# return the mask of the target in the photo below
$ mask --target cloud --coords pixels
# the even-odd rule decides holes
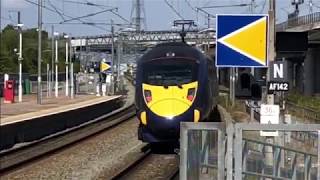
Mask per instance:
[[[3,7],[6,8],[10,8],[10,9],[12,8],[17,9],[26,8],[27,6],[27,5],[26,1],[22,0],[1,0],[2,2]]]

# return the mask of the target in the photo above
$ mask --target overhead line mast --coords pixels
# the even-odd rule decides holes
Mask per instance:
[[[146,30],[147,28],[146,21],[146,17],[144,5],[144,0],[133,0],[132,8],[131,13],[131,24],[134,24],[135,26],[135,30],[137,31]]]

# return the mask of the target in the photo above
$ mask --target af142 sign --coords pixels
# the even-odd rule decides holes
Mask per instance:
[[[271,62],[270,77],[271,82],[268,82],[268,93],[272,93],[276,91],[288,91],[289,89],[288,76],[287,78],[288,73],[287,72],[288,66],[286,61],[273,61],[275,62]]]
[[[287,82],[268,82],[268,91],[269,93],[273,93],[275,91],[289,91],[289,83]]]

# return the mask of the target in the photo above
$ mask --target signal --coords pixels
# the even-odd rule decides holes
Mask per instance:
[[[235,97],[239,99],[246,99],[257,100],[261,100],[262,96],[262,91],[261,86],[257,83],[255,79],[251,74],[247,73],[241,73],[239,77],[239,79],[236,85]]]

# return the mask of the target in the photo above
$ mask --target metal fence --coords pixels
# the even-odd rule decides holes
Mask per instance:
[[[307,180],[312,179],[319,179],[320,177],[317,173],[319,170],[319,161],[318,157],[319,153],[319,139],[317,135],[318,143],[314,154],[312,150],[306,151],[297,149],[300,145],[295,145],[293,149],[283,145],[278,145],[274,141],[278,138],[265,138],[265,141],[257,140],[258,136],[253,139],[245,138],[244,131],[262,131],[303,132],[319,132],[320,128],[320,124],[297,124],[293,125],[281,124],[276,125],[274,124],[245,124],[241,123],[239,124],[235,124],[235,140],[234,147],[238,151],[234,151],[235,167],[239,167],[235,169],[235,179],[241,179],[246,178],[250,175],[255,177],[259,177],[275,179],[303,179]],[[248,143],[252,143],[259,146],[258,147],[261,157],[264,157],[264,161],[260,170],[258,171],[250,171],[246,168],[248,158]],[[285,165],[279,163],[284,160],[284,154],[292,160]],[[305,170],[298,171],[297,164],[303,162],[303,165],[300,164]],[[304,178],[298,177],[298,172],[302,172]],[[271,163],[266,161],[268,154],[270,157]],[[301,146],[306,145],[303,141]],[[299,163],[298,159],[303,159]],[[252,147],[251,151],[253,151]]]
[[[225,128],[224,124],[220,123],[201,123],[195,124],[186,122],[181,124],[181,141],[180,154],[181,152],[180,161],[180,179],[189,179],[193,180],[200,179],[205,179],[215,177],[212,179],[223,179],[225,170],[224,166],[225,156],[224,152],[225,144]]]
[[[78,73],[76,77],[76,93],[79,94],[94,94],[97,92],[96,89],[96,88],[99,83],[99,74],[95,73]]]
[[[38,82],[36,81],[30,81],[30,93],[32,94],[36,94],[37,92]],[[41,84],[41,88],[43,93],[49,92],[47,91],[50,90],[49,84],[47,83],[50,83],[50,82],[46,81],[42,81]],[[61,91],[65,91],[65,82],[59,82],[58,85],[58,90]],[[50,84],[51,88],[52,94],[55,94],[53,93],[54,89],[54,82],[51,82],[51,86]]]
[[[180,162],[180,179],[219,179],[237,180],[244,179],[248,180],[257,179],[298,179],[311,180],[320,179],[320,166],[319,154],[320,150],[319,143],[320,124],[296,124],[292,125],[284,124],[254,124],[242,123],[232,124],[227,127],[222,123],[182,123],[181,126],[180,153],[181,157]],[[259,135],[259,131],[278,131],[279,137],[263,137]]]
[[[314,13],[303,16],[292,18],[291,18],[287,21],[283,23],[277,25],[277,30],[282,31],[280,30],[285,30],[289,28],[297,27],[297,26],[310,24],[318,22],[320,22],[320,12],[315,12],[317,13]]]

